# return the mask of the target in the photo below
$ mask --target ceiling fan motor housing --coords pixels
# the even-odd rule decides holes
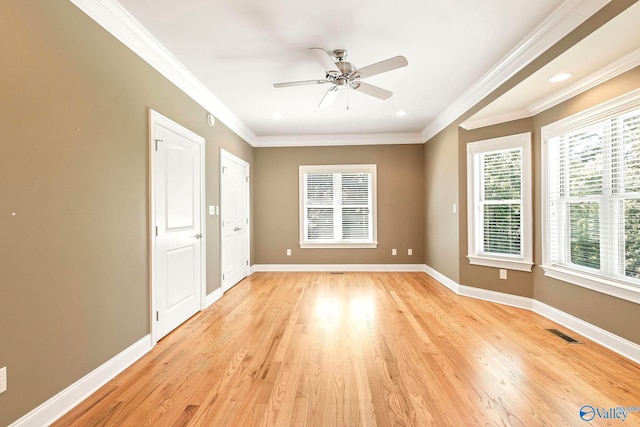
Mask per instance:
[[[349,74],[356,68],[349,62],[343,61],[340,61],[336,62],[336,65],[342,74]]]

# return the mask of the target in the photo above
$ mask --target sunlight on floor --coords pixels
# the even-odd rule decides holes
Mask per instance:
[[[338,299],[330,297],[320,297],[316,299],[315,312],[318,319],[322,325],[328,328],[334,328],[340,325],[341,321],[345,320],[350,322],[350,324],[357,323],[362,323],[370,327],[374,320],[376,307],[375,300],[371,297],[357,297],[349,301],[348,306]]]
[[[350,301],[351,315],[352,319],[359,321],[363,321],[367,324],[372,323],[374,319],[376,306],[373,298],[369,297],[358,297]]]

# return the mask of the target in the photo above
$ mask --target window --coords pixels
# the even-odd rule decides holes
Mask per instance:
[[[332,166],[299,166],[300,202],[300,248],[345,248],[377,248],[376,205],[376,165],[334,165]]]
[[[543,160],[546,169],[543,174],[543,183],[545,190],[543,216],[545,222],[544,227],[543,267],[547,275],[640,303],[640,90],[632,93],[543,128],[544,151]]]
[[[531,271],[532,263],[531,168],[530,150],[531,133],[521,134],[474,142],[467,145],[468,213],[468,258],[471,264],[526,271]]]

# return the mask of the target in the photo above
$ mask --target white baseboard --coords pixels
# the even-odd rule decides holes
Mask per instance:
[[[443,274],[434,269],[427,265],[425,265],[424,270],[427,274],[448,288],[455,293],[459,295],[459,290],[460,286],[457,282],[449,278]]]
[[[13,423],[8,427],[40,427],[49,425],[66,413],[136,361],[153,348],[151,335],[147,335],[105,363],[28,413]]]
[[[205,296],[205,308],[207,308],[217,301],[223,296],[223,292],[221,287],[211,293]]]
[[[478,299],[524,309],[531,310],[533,301],[531,298],[508,294],[500,292],[467,286],[460,285],[458,294],[462,296],[466,296]]]
[[[585,337],[617,353],[622,356],[640,364],[640,345],[623,338],[578,318],[534,299],[518,296],[461,285],[429,266],[425,266],[424,271],[434,279],[459,295],[516,307],[532,311],[561,325],[580,334]]]
[[[85,399],[152,349],[153,345],[151,335],[147,335],[105,363],[16,421],[8,427],[39,427],[51,424]],[[205,297],[205,309],[223,297],[223,289],[219,288]]]
[[[532,310],[536,313],[556,322],[623,356],[639,364],[640,364],[640,345],[634,343],[587,322],[539,301],[534,300]]]
[[[256,264],[252,266],[253,272],[373,272],[377,271],[388,272],[424,272],[424,264]]]

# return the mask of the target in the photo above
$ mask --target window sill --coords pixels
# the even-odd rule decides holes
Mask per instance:
[[[546,276],[572,284],[586,288],[632,302],[640,304],[640,287],[598,277],[566,268],[555,266],[549,266],[543,265],[542,267]]]
[[[299,244],[300,248],[307,249],[311,249],[318,248],[316,249],[329,248],[335,249],[340,248],[346,249],[365,248],[377,248],[378,242],[359,243],[351,242],[339,242],[323,243],[319,243],[301,242]]]
[[[467,257],[469,260],[470,264],[484,266],[507,269],[521,271],[530,272],[534,263],[526,261],[519,260],[515,260],[500,258],[492,258],[468,255]]]

